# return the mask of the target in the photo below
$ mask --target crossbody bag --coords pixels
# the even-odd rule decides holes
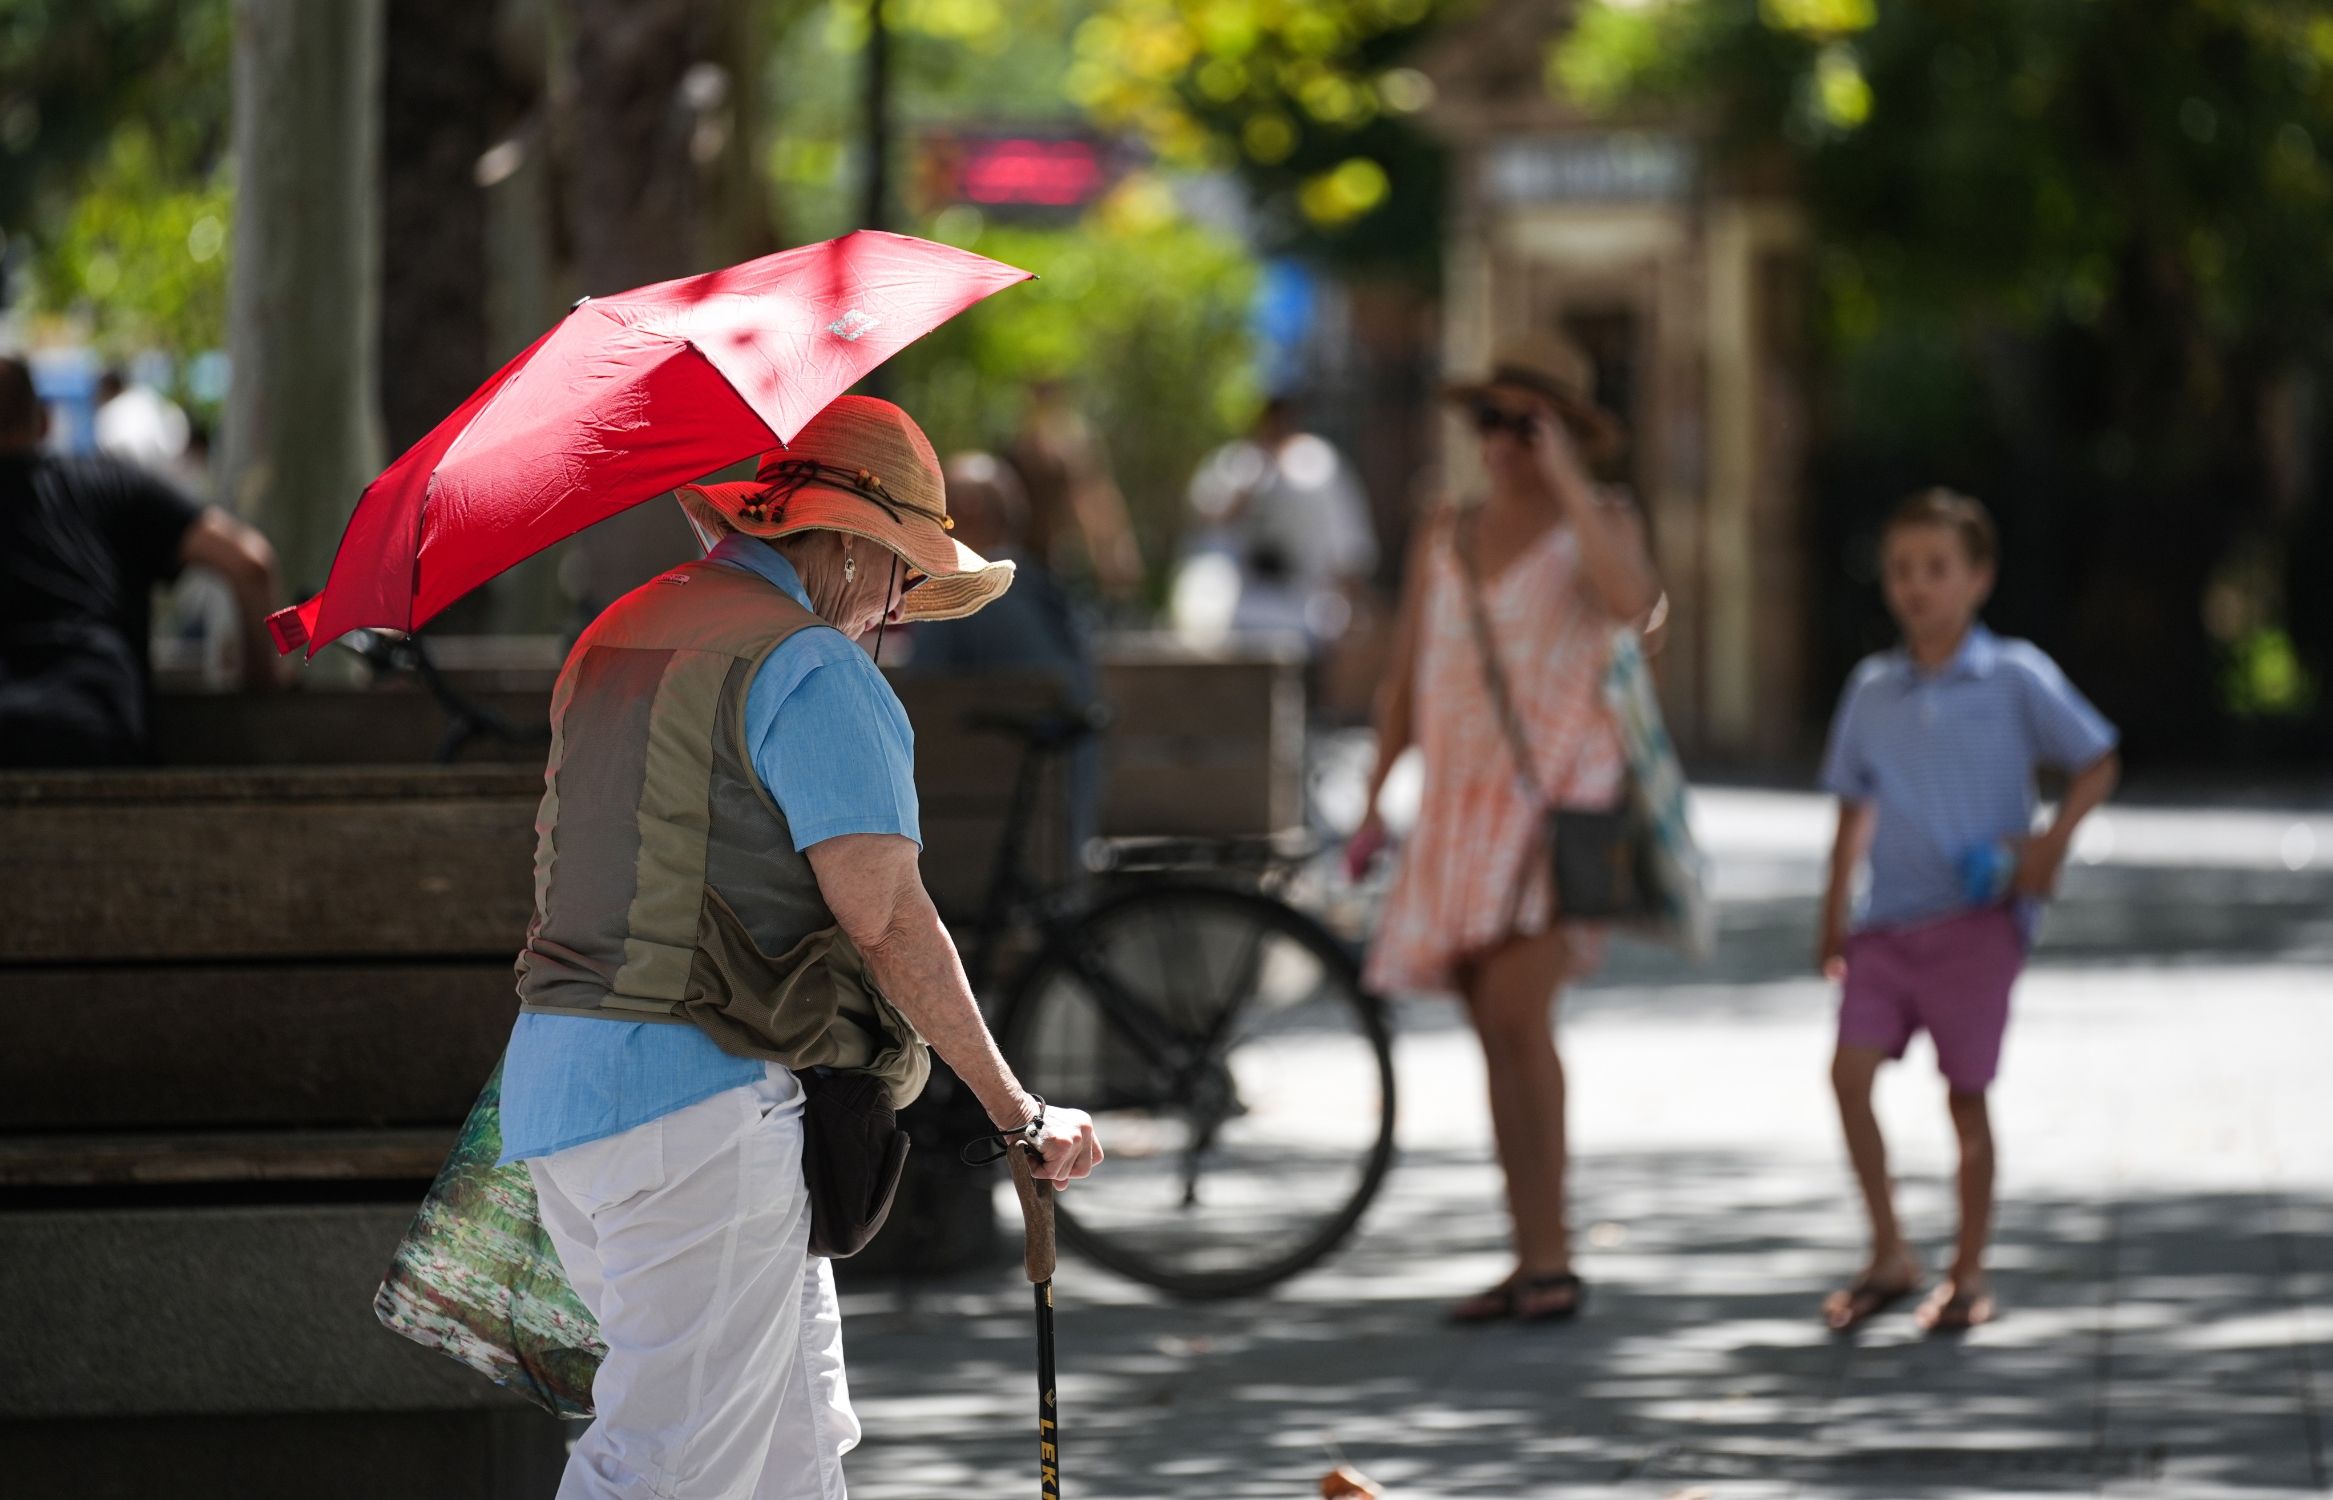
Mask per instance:
[[[1529,739],[1515,709],[1506,673],[1497,651],[1475,556],[1473,513],[1461,516],[1455,538],[1480,663],[1525,799],[1535,808],[1538,821],[1535,857],[1547,860],[1557,913],[1567,918],[1629,922],[1656,920],[1668,912],[1652,868],[1649,845],[1652,834],[1638,810],[1638,800],[1627,785],[1610,808],[1562,808],[1537,781]],[[1574,647],[1576,608],[1563,633],[1558,662]],[[1512,927],[1520,907],[1524,884],[1519,878],[1509,902],[1508,923]]]

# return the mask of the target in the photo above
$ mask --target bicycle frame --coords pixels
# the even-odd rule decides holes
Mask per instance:
[[[1065,735],[1053,741],[1026,734],[992,867],[988,891],[973,931],[966,969],[975,996],[985,995],[994,979],[999,940],[1020,924],[1037,934],[1040,948],[1067,949],[1077,972],[1104,1001],[1101,1012],[1119,1038],[1179,1083],[1214,1056],[1239,1009],[1231,1006],[1216,1018],[1196,1049],[1161,1023],[1150,1005],[1132,994],[1090,952],[1068,941],[1075,924],[1065,917],[1073,883],[1049,884],[1031,870],[1026,850],[1046,769],[1086,737]],[[1243,970],[1256,963],[1253,949],[1240,960]]]

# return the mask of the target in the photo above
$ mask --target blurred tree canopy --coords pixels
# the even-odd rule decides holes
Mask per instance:
[[[0,0],[0,234],[17,253],[29,246],[32,301],[41,311],[86,313],[99,346],[117,353],[156,343],[188,354],[223,343],[230,190],[226,166],[231,36],[228,0]]]
[[[1721,170],[1786,179],[1813,223],[1818,335],[1828,364],[1818,471],[1843,546],[1912,483],[1947,478],[1995,501],[2010,538],[2001,604],[2009,614],[2058,620],[2096,671],[2128,679],[2118,707],[2170,742],[2199,749],[2218,714],[2305,709],[2310,684],[2275,647],[2294,599],[2263,548],[2317,579],[2328,560],[2324,464],[2309,506],[2290,459],[2328,429],[2333,371],[2333,13],[2306,0],[1957,0],[1949,5],[1837,0],[1597,0],[1549,58],[1550,85],[1596,108],[1674,110],[1707,126]],[[2320,678],[2333,665],[2333,625],[2294,617]]]
[[[1246,245],[1184,217],[1166,175],[1139,166],[1084,215],[1022,218],[928,198],[912,170],[900,170],[907,228],[1037,272],[1041,279],[999,295],[905,351],[890,364],[891,395],[915,413],[941,451],[1005,448],[1021,421],[1032,382],[1063,381],[1102,436],[1151,561],[1164,562],[1180,515],[1183,488],[1200,457],[1248,421],[1258,395],[1249,320],[1258,269]],[[1068,90],[1083,21],[1107,7],[1097,0],[891,0],[883,12],[892,30],[901,150],[911,154],[923,133],[961,127],[1075,128],[1087,123]],[[867,0],[831,0],[794,13],[779,33],[769,64],[770,167],[789,241],[838,233],[853,225],[861,151],[857,60],[868,36]]]
[[[1060,380],[1078,393],[1082,410],[1100,431],[1150,561],[1164,562],[1181,521],[1183,490],[1200,456],[1246,425],[1258,397],[1248,319],[1256,268],[1243,246],[1213,231],[1176,220],[1163,190],[1137,183],[1071,229],[983,224],[975,218],[942,219],[941,232],[977,252],[1037,272],[1040,280],[1010,289],[903,352],[894,362],[896,399],[916,414],[942,455],[965,448],[1003,449],[1017,428],[1031,383]]]
[[[1104,127],[1135,132],[1170,166],[1237,170],[1254,192],[1272,247],[1335,264],[1386,266],[1430,276],[1438,258],[1444,173],[1441,153],[1409,118],[1432,99],[1425,76],[1400,65],[1402,54],[1442,15],[1458,7],[1452,0],[1099,0],[1075,31],[1075,59],[1066,78],[1068,93]]]

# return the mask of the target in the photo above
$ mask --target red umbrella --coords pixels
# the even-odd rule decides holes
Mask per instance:
[[[268,619],[279,651],[313,650],[356,628],[412,630],[497,573],[609,515],[793,438],[809,419],[895,352],[974,303],[1030,273],[957,249],[902,235],[862,230],[838,239],[603,299],[586,299],[364,489],[320,594]]]

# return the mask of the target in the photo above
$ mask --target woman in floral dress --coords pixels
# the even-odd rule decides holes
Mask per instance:
[[[1540,832],[1547,807],[1610,808],[1626,788],[1624,747],[1599,689],[1611,630],[1623,621],[1651,628],[1663,596],[1636,510],[1598,490],[1586,467],[1617,448],[1618,423],[1592,401],[1585,360],[1568,345],[1549,340],[1503,353],[1488,377],[1450,390],[1474,418],[1489,489],[1478,503],[1445,511],[1422,526],[1411,557],[1390,670],[1377,708],[1378,762],[1370,790],[1370,815],[1353,842],[1359,860],[1384,841],[1375,806],[1392,761],[1413,743],[1423,752],[1425,791],[1417,828],[1406,844],[1368,959],[1368,979],[1382,994],[1457,993],[1483,1045],[1498,1154],[1505,1175],[1517,1266],[1507,1279],[1451,1309],[1456,1322],[1561,1320],[1580,1310],[1585,1288],[1572,1269],[1566,1214],[1565,1082],[1553,1030],[1553,1003],[1564,982],[1595,967],[1602,933],[1555,910],[1550,854]],[[1484,666],[1485,626],[1533,762],[1522,775]]]

